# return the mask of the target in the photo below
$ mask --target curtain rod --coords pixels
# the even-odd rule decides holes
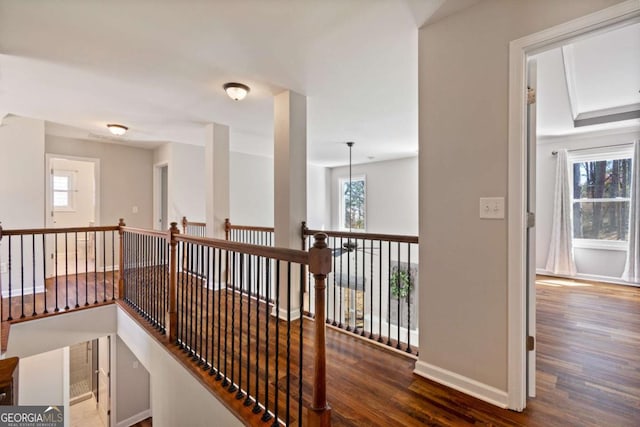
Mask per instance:
[[[572,152],[579,151],[596,149],[605,148],[616,147],[633,145],[634,143],[632,142],[628,142],[630,143],[616,144],[608,145],[595,147],[581,148],[576,149],[568,150],[568,152]],[[551,155],[555,155],[554,156],[558,154],[558,151],[552,151]]]

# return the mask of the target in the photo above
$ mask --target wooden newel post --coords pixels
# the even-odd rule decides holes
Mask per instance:
[[[225,230],[225,240],[229,240],[230,238],[231,224],[229,218],[225,218],[224,228]]]
[[[118,223],[119,229],[119,263],[118,286],[118,299],[124,299],[125,296],[124,291],[124,285],[125,263],[125,257],[124,232],[124,228],[126,225],[123,218],[120,218]]]
[[[168,237],[170,245],[169,285],[169,305],[167,315],[168,322],[166,326],[166,335],[169,341],[173,343],[177,341],[177,244],[176,235],[181,234],[177,226],[177,222],[172,222],[171,227],[168,233]]]
[[[309,251],[309,269],[315,280],[315,329],[314,346],[315,350],[313,391],[312,406],[308,412],[308,424],[313,427],[327,427],[331,425],[331,409],[326,398],[326,374],[325,313],[325,295],[327,274],[331,272],[332,259],[331,252],[326,243],[327,237],[326,233],[316,233],[314,237],[314,245]]]
[[[186,234],[187,229],[188,221],[186,217],[187,216],[183,216],[182,221],[182,226],[183,234]]]

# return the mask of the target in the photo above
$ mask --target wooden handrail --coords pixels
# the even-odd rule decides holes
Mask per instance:
[[[122,229],[123,232],[127,232],[131,233],[157,237],[169,239],[170,237],[170,231],[166,231],[152,230],[125,226]],[[170,223],[173,224],[175,223]],[[176,224],[177,227],[177,223]]]
[[[255,245],[230,241],[226,240],[183,235],[178,235],[175,240],[187,243],[193,243],[234,252],[240,252],[253,255],[306,265],[310,262],[308,252],[292,249],[271,247],[260,245]]]
[[[328,237],[349,238],[358,239],[379,240],[404,243],[419,243],[418,236],[402,235],[371,233],[358,232],[334,231],[312,230],[306,227],[306,223],[302,222],[302,237],[311,236],[320,233],[325,233]]]
[[[89,227],[77,227],[55,228],[22,229],[8,229],[10,230],[2,229],[0,232],[0,240],[3,236],[18,235],[25,235],[48,234],[56,234],[67,233],[82,232],[105,231],[118,231],[120,226],[91,226]]]

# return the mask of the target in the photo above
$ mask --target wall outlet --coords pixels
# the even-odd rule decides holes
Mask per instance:
[[[486,198],[480,198],[479,215],[481,219],[504,219],[505,215],[505,208],[504,197],[490,197]]]
[[[132,212],[133,214],[137,214],[138,212],[138,208],[137,206],[133,206],[132,208]]]
[[[138,369],[139,367],[139,361],[133,361],[133,369]]]
[[[8,267],[6,262],[2,263],[0,263],[0,273],[7,273],[8,271]]]

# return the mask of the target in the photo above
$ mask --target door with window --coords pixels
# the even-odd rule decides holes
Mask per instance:
[[[46,207],[46,228],[62,228],[85,227],[97,224],[97,208],[98,160],[92,159],[66,158],[61,156],[47,155]],[[80,273],[87,271],[94,271],[96,259],[95,253],[96,247],[95,236],[91,233],[61,233],[56,236],[47,236],[46,241],[47,251],[46,276],[51,277],[58,275]]]

